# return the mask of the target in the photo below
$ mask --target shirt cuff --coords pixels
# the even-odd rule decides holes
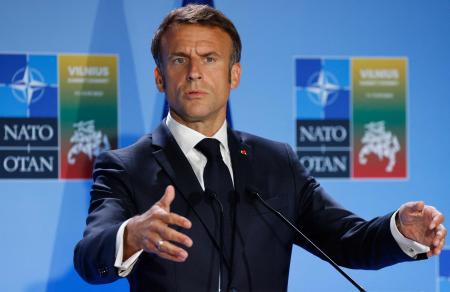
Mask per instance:
[[[116,238],[116,259],[114,265],[118,270],[118,275],[122,277],[126,277],[132,270],[138,258],[143,251],[144,250],[140,250],[134,254],[129,258],[125,261],[123,261],[123,240],[125,228],[129,220],[129,219],[122,223],[117,233]]]
[[[398,230],[395,219],[398,212],[397,210],[391,217],[390,222],[390,229],[393,236],[396,241],[403,252],[412,258],[417,258],[418,254],[426,253],[430,251],[429,247],[422,244],[413,240],[407,238]]]

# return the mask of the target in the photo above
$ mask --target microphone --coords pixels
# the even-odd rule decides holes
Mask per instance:
[[[207,196],[207,197],[213,201],[217,202],[218,205],[220,210],[220,213],[223,214],[224,210],[223,211],[223,206],[219,199],[218,198],[217,194],[213,191],[207,188],[204,192]]]
[[[265,201],[260,195],[258,190],[252,186],[246,186],[246,193],[249,194],[252,199],[257,199],[269,210],[278,217],[297,234],[307,242],[311,246],[321,255],[342,275],[355,287],[362,292],[366,292],[366,290],[362,287],[347,274],[343,270],[323,251],[312,241],[304,234],[293,224],[283,215],[268,204]]]
[[[220,235],[219,248],[220,256],[219,254],[220,259],[219,274],[219,286],[218,291],[220,292],[221,291],[223,276],[223,266],[224,250],[223,252],[224,241],[223,236],[224,232],[224,228],[223,224],[224,220],[224,211],[223,206],[215,192],[207,188],[206,190],[205,188],[205,193],[209,199],[216,202],[218,204],[219,208],[220,216],[219,223]]]

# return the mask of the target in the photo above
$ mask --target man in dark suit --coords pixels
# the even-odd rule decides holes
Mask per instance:
[[[447,231],[443,225],[443,216],[436,209],[421,202],[412,202],[402,205],[398,211],[366,221],[347,210],[331,199],[314,178],[308,176],[292,149],[287,145],[229,129],[226,122],[226,107],[230,90],[238,86],[241,74],[240,59],[241,42],[235,27],[223,14],[207,6],[191,5],[171,12],[163,21],[153,39],[152,52],[156,62],[155,79],[158,89],[165,93],[170,109],[169,115],[153,133],[145,136],[129,147],[104,153],[99,156],[95,165],[90,207],[84,236],[75,249],[74,262],[78,273],[89,283],[108,283],[127,276],[132,291],[279,291],[287,290],[290,259],[293,244],[297,244],[315,253],[308,244],[298,237],[276,217],[251,196],[256,191],[273,207],[285,215],[340,265],[352,268],[375,269],[401,262],[438,254],[442,249]]]

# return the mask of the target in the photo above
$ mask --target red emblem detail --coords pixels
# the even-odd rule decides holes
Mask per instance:
[[[246,156],[247,155],[247,151],[244,149],[243,149],[239,152],[243,155]]]

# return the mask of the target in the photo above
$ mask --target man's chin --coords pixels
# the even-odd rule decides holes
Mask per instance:
[[[191,114],[189,115],[177,116],[176,120],[180,123],[186,125],[200,124],[204,124],[206,125],[211,124],[208,126],[213,126],[217,123],[218,123],[222,124],[225,119],[225,116],[222,118],[216,115],[198,114]]]

